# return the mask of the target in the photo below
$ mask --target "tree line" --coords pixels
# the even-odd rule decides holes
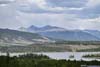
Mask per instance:
[[[10,57],[8,53],[7,56],[0,56],[0,67],[81,67],[81,65],[100,65],[100,62],[98,61],[81,61],[83,60],[79,61],[75,61],[77,60],[72,61],[68,60],[58,60],[52,59],[47,56],[41,55],[29,54],[17,56]]]

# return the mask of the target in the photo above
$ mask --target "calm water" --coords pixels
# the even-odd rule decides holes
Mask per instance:
[[[41,54],[46,55],[53,59],[58,59],[58,60],[60,59],[64,59],[69,60],[67,59],[74,60],[83,60],[87,61],[96,60],[100,61],[100,59],[94,58],[82,58],[83,55],[92,54],[100,54],[100,52],[37,52],[39,53],[34,52],[33,54]],[[26,54],[28,53],[10,53],[10,56],[16,56]],[[0,55],[6,55],[6,53],[0,53]],[[70,56],[72,56],[73,54],[74,58],[70,58]]]

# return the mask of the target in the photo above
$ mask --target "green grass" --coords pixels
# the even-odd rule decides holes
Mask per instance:
[[[76,50],[79,52],[96,52],[100,51],[100,47],[96,48],[90,49],[86,49]]]
[[[61,52],[70,51],[72,50],[68,48],[67,50],[65,47],[60,47],[59,45],[59,47],[54,45],[50,46],[52,45],[46,46],[48,45],[31,45],[29,46],[1,46],[0,49],[1,52],[8,52],[6,51],[11,52]]]

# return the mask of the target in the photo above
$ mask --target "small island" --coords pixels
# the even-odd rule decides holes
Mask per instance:
[[[74,58],[74,55],[70,55],[69,58]]]
[[[96,58],[100,59],[100,54],[87,54],[89,55],[84,55],[83,58]]]

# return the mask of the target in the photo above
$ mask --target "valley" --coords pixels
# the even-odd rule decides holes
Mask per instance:
[[[26,44],[27,45],[23,44],[16,44],[12,45],[14,44],[10,45],[12,44],[8,45],[10,44],[6,45],[8,44],[2,45],[0,47],[0,51],[3,52],[86,52],[91,51],[89,52],[94,51],[92,52],[100,51],[100,50],[93,50],[96,49],[100,49],[100,45],[82,45],[68,44],[52,44],[46,43],[48,44],[30,44],[32,45]]]

